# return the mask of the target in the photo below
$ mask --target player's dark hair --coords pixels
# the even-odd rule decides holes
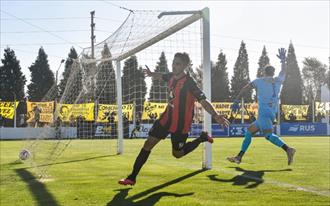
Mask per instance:
[[[274,76],[275,70],[275,68],[274,67],[270,65],[266,65],[264,68],[265,75],[268,76]]]
[[[184,52],[182,53],[179,52],[175,54],[174,58],[180,58],[183,62],[185,65],[191,64],[190,63],[190,58],[188,54]]]

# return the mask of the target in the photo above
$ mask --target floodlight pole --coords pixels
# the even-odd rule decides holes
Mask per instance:
[[[90,24],[91,28],[91,58],[94,59],[94,47],[95,37],[94,32],[95,26],[94,19],[95,11],[92,11],[90,12],[91,16],[91,26]]]
[[[61,67],[62,63],[66,62],[65,61],[64,59],[61,59],[61,61],[57,70],[56,71],[56,77],[55,82],[57,87],[58,81],[58,74],[59,70]]]

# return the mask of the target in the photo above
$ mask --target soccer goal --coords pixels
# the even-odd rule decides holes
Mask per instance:
[[[94,140],[86,142],[85,147],[81,151],[89,151],[94,141],[105,141],[103,145],[106,151],[116,151],[116,154],[122,154],[124,150],[124,139],[135,138],[145,138],[154,121],[163,113],[167,105],[168,95],[167,86],[165,82],[155,80],[144,76],[142,70],[147,65],[152,71],[163,72],[171,72],[174,54],[178,52],[185,52],[189,54],[191,61],[191,66],[189,70],[205,93],[207,98],[211,99],[210,71],[211,67],[210,58],[210,39],[209,8],[198,11],[178,11],[174,12],[162,11],[132,11],[118,29],[109,37],[94,47],[84,49],[78,58],[71,61],[70,73],[65,88],[59,98],[55,101],[54,128],[54,141],[44,141],[48,145],[42,157],[45,163],[55,159],[68,147],[74,147],[74,143],[69,144],[72,138]],[[190,136],[199,136],[201,129],[211,133],[211,116],[207,113],[202,111],[200,105],[195,104],[195,114]],[[211,145],[204,142],[202,163],[202,167],[210,169],[212,165]],[[42,141],[32,141],[27,149],[35,150],[37,154]],[[57,88],[52,88],[44,99],[45,101],[54,99],[54,93],[57,94]],[[30,159],[36,160],[37,155]],[[42,137],[50,135],[41,134]]]
[[[106,133],[112,131],[112,135],[117,138],[117,154],[124,153],[123,138],[143,138],[147,136],[153,122],[159,117],[166,107],[167,97],[167,85],[163,82],[144,77],[142,70],[147,65],[152,71],[163,72],[171,72],[173,56],[177,52],[185,52],[189,54],[191,61],[190,71],[200,84],[208,98],[210,98],[210,43],[209,8],[198,11],[180,11],[174,12],[152,11],[132,11],[124,22],[110,37],[98,44],[93,48],[87,48],[83,50],[80,60],[83,76],[82,92],[84,93],[84,102],[94,103],[96,124],[94,136],[103,135],[111,135]],[[196,105],[195,120],[192,130],[191,135],[197,134],[196,130],[205,130],[211,133],[211,117],[206,113],[200,113],[200,106]],[[211,146],[207,143],[204,150],[203,168],[211,168]],[[106,124],[111,125],[109,130],[102,129]]]

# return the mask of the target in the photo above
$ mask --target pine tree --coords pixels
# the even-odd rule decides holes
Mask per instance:
[[[167,102],[168,97],[166,96],[168,95],[167,86],[166,82],[156,79],[152,79],[152,82],[150,92],[149,101],[154,102]],[[164,52],[162,52],[156,67],[154,72],[167,73],[169,72],[167,62],[166,57]]]
[[[116,102],[116,83],[115,72],[113,67],[112,60],[108,60],[101,62],[98,66],[98,70],[99,70],[96,76],[96,94],[99,101],[99,103],[106,104],[115,104]],[[111,58],[111,54],[109,48],[107,44],[105,44],[102,53],[102,59],[106,59]]]
[[[227,64],[226,55],[221,51],[219,55],[218,56],[218,60],[216,63],[216,65],[212,66],[211,75],[211,91],[212,101],[217,102],[228,102],[231,100],[230,97],[229,78],[228,80]]]
[[[292,43],[290,43],[287,56],[287,63],[286,61],[287,66],[286,77],[283,86],[281,94],[281,103],[284,104],[291,104],[293,105],[298,104],[296,105],[302,104],[302,92],[303,84],[301,74],[298,65],[295,53],[294,47]]]
[[[53,72],[50,70],[48,62],[47,55],[42,47],[39,50],[37,58],[33,64],[29,67],[29,69],[31,73],[31,82],[28,86],[28,96],[30,101],[41,101],[44,96],[50,88],[54,85],[55,81]]]
[[[307,102],[311,102],[314,100],[316,101],[320,101],[321,93],[321,87],[325,82],[326,84],[326,70],[327,66],[323,64],[318,60],[316,58],[310,57],[309,58],[305,58],[303,62],[303,67],[302,71],[304,84],[304,96],[306,101],[307,99]]]
[[[0,99],[3,101],[13,101],[16,95],[16,100],[23,100],[25,96],[24,92],[24,88],[26,81],[25,77],[21,71],[21,68],[19,62],[16,57],[15,52],[8,47],[4,50],[4,59],[1,59],[2,65],[3,66],[0,66]]]
[[[234,73],[231,80],[231,94],[232,100],[238,95],[240,91],[244,86],[250,82],[249,74],[248,61],[248,55],[246,49],[245,44],[242,40],[241,45],[239,50],[239,54],[236,61],[234,68]],[[252,100],[252,91],[248,91],[250,92],[246,92],[243,96],[245,102],[251,102]]]
[[[263,77],[264,75],[264,67],[270,63],[270,62],[269,58],[267,54],[266,47],[264,46],[262,51],[262,55],[260,56],[258,64],[259,66],[257,73],[257,78]]]
[[[135,111],[138,113],[142,112],[143,105],[145,100],[146,90],[146,84],[144,75],[142,71],[142,67],[138,68],[138,64],[136,56],[131,56],[131,57],[127,59],[124,63],[122,81],[122,86],[123,104],[129,104],[135,103],[136,107]]]
[[[71,72],[72,71],[72,67],[73,61],[75,61],[78,57],[78,55],[74,47],[72,47],[65,62],[65,68],[62,74],[63,78],[61,79],[58,88],[59,86],[59,95],[61,98],[63,94],[68,80]]]

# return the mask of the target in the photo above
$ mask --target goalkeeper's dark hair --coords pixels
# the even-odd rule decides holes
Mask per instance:
[[[191,62],[190,58],[188,54],[184,52],[182,53],[179,52],[175,54],[174,58],[180,58],[183,62],[185,65],[189,65]]]
[[[274,76],[275,70],[275,68],[274,67],[270,65],[266,65],[264,68],[265,75],[268,76]]]

